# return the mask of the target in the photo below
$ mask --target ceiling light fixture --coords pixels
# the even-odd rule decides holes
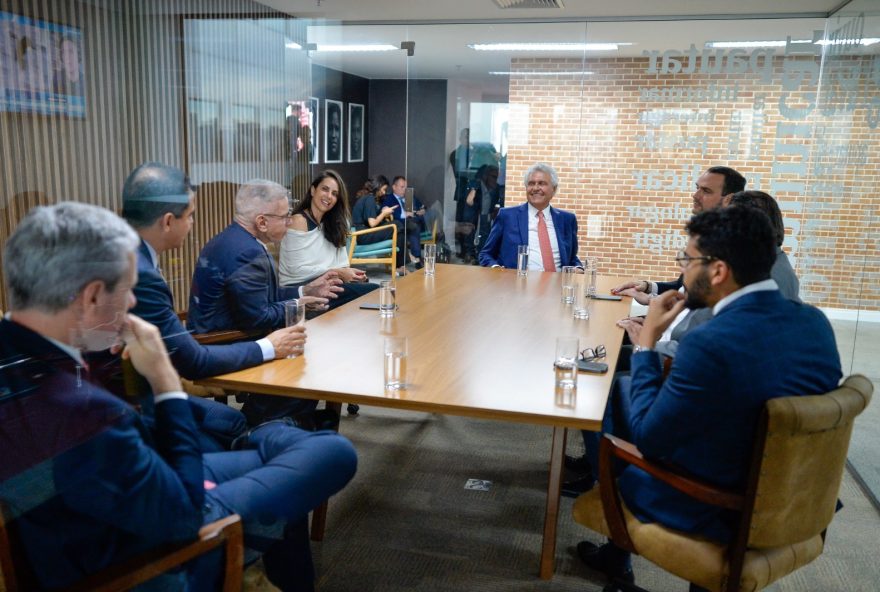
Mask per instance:
[[[468,44],[467,47],[478,51],[578,51],[616,51],[620,46],[631,45],[633,43],[625,43],[607,42],[605,43],[500,43]]]
[[[285,43],[285,47],[292,50],[301,50],[302,46],[301,45],[297,43],[292,41],[289,41]]]
[[[399,50],[400,47],[388,44],[322,44],[318,43],[316,51],[321,52],[378,52]]]
[[[840,39],[828,40],[822,39],[815,41],[809,39],[793,40],[789,42],[785,40],[751,41],[717,41],[707,42],[705,46],[711,48],[744,48],[767,47],[785,47],[787,43],[796,44],[805,44],[814,43],[818,45],[854,45],[859,44],[863,46],[869,46],[880,42],[880,38],[865,38],[861,39]]]

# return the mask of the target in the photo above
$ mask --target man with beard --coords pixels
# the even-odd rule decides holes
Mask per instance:
[[[769,273],[776,258],[776,236],[766,215],[750,207],[730,207],[699,213],[687,224],[688,244],[677,256],[687,296],[673,289],[653,299],[633,354],[631,377],[619,380],[603,422],[603,430],[634,443],[646,457],[670,463],[703,480],[728,489],[742,488],[746,482],[757,420],[767,400],[777,397],[822,394],[836,387],[841,377],[839,356],[830,324],[818,309],[786,299]],[[727,544],[736,518],[729,511],[694,501],[633,466],[628,466],[619,476],[620,495],[637,518]],[[654,345],[679,312],[684,308],[712,307],[714,317],[688,334],[681,342],[668,378],[663,382],[663,368]],[[584,540],[576,549],[585,564],[611,577],[633,580],[629,554],[609,543],[599,547]]]
[[[693,213],[698,214],[704,211],[708,211],[722,206],[724,201],[735,193],[743,191],[746,185],[746,180],[739,172],[732,168],[724,166],[712,166],[697,179],[695,191],[692,195],[693,203]],[[667,282],[655,282],[648,280],[634,280],[618,285],[610,291],[614,294],[630,296],[641,304],[647,304],[650,298],[669,290],[679,290],[682,285],[682,275],[675,280]]]

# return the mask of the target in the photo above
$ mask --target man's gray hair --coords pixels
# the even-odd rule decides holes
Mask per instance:
[[[11,310],[34,309],[49,313],[55,313],[66,309],[86,285],[94,281],[101,281],[110,292],[129,269],[129,256],[139,245],[138,235],[125,221],[109,210],[96,206],[73,202],[62,202],[53,206],[35,208],[29,212],[6,243],[4,254],[4,268]]]
[[[542,172],[549,176],[552,185],[554,189],[558,188],[559,179],[556,170],[550,165],[546,163],[538,162],[529,167],[524,176],[524,186],[528,186],[529,177],[535,172]]]
[[[235,216],[238,221],[247,224],[252,224],[258,214],[265,213],[267,205],[283,199],[289,202],[289,192],[285,187],[273,181],[262,179],[252,179],[243,184],[239,189],[235,198]]]

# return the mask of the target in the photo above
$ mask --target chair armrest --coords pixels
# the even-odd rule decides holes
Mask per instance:
[[[390,227],[395,228],[397,227],[393,224],[386,224],[382,225],[378,225],[374,227],[355,231],[351,232],[351,236],[354,237],[376,232]]]
[[[224,583],[223,592],[236,592],[241,589],[243,568],[243,528],[239,515],[232,515],[201,527],[198,540],[182,544],[164,545],[121,563],[108,568],[87,578],[68,590],[68,592],[112,592],[130,589],[192,559],[221,546],[225,547]]]
[[[699,501],[728,509],[742,511],[745,501],[745,495],[726,490],[689,476],[684,475],[665,465],[646,459],[634,444],[605,433],[600,443],[599,460],[599,472],[600,494],[606,519],[612,539],[619,547],[635,553],[634,545],[628,533],[614,468],[614,459],[619,459],[640,469],[677,490]]]
[[[380,231],[388,228],[392,228],[392,254],[396,251],[397,237],[397,226],[392,223],[379,225],[375,227],[352,231],[350,234],[349,253],[348,251],[349,262],[353,258],[354,252],[357,246],[357,237],[363,235]]]
[[[222,330],[207,333],[197,334],[192,334],[192,337],[199,343],[203,345],[220,344],[231,343],[240,341],[257,339],[265,336],[265,332],[260,330]]]

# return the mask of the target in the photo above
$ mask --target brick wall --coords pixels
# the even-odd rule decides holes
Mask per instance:
[[[512,62],[510,84],[511,124],[507,165],[508,205],[523,201],[522,174],[533,161],[547,161],[557,168],[561,184],[553,205],[575,212],[578,218],[580,253],[599,256],[601,272],[641,278],[672,279],[680,272],[672,259],[686,241],[682,225],[691,216],[693,183],[702,170],[713,165],[730,165],[746,175],[750,188],[766,191],[778,198],[787,223],[786,248],[801,280],[801,296],[809,302],[823,307],[880,310],[880,244],[878,224],[880,145],[876,128],[880,113],[880,57],[826,57],[824,65],[817,56],[776,57],[759,54],[749,67],[749,55],[737,61],[714,62],[720,73],[704,73],[682,58],[679,64],[665,63],[661,56],[603,59],[517,59]]]

